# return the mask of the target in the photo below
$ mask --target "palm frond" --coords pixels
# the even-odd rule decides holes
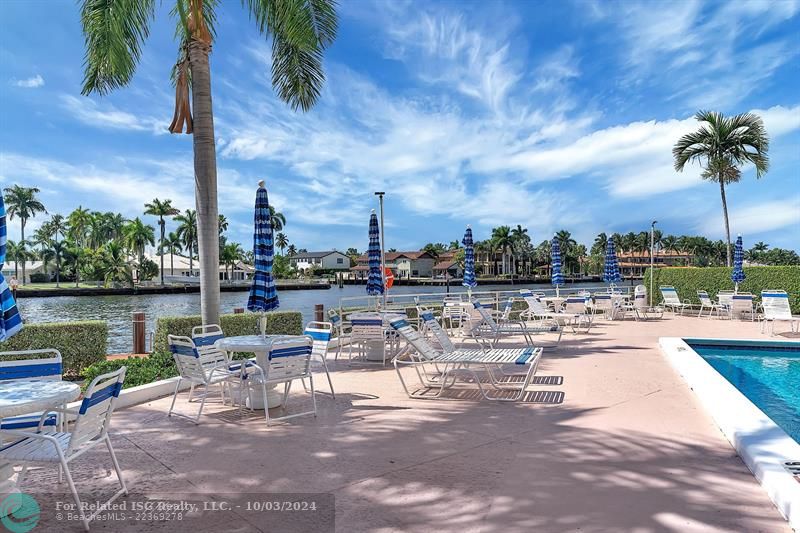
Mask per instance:
[[[154,16],[154,0],[84,0],[81,10],[81,19],[86,48],[84,64],[85,71],[82,94],[87,95],[93,92],[103,95],[114,89],[127,85],[132,78],[140,58],[142,45],[149,34],[149,24]]]

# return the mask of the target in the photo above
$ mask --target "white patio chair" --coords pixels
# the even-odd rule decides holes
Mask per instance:
[[[574,331],[578,328],[585,328],[587,333],[592,325],[594,314],[588,304],[591,298],[581,295],[577,296],[570,296],[565,300],[562,313],[571,317],[571,323]]]
[[[547,325],[537,325],[529,326],[522,320],[510,320],[502,324],[498,324],[486,306],[476,300],[471,303],[474,310],[471,314],[470,319],[465,325],[466,330],[464,336],[471,338],[481,345],[485,340],[489,347],[493,348],[501,336],[522,336],[529,347],[533,345],[532,333],[558,332],[557,346],[561,339],[563,329],[559,324]]]
[[[9,351],[0,352],[0,383],[25,379],[50,380],[60,381],[62,377],[62,358],[60,352],[54,349],[41,349],[37,350]],[[59,426],[64,417],[59,417],[56,412],[52,412],[42,419],[42,412],[33,413],[0,419],[0,429],[31,429],[47,427],[49,429]]]
[[[725,315],[730,316],[730,307],[722,304],[714,303],[707,292],[703,290],[698,290],[697,295],[700,302],[700,309],[697,316],[702,316],[704,309],[708,311],[708,317],[711,317],[715,312],[719,318]]]
[[[611,293],[596,293],[594,296],[593,311],[600,311],[607,320],[614,320],[616,319],[620,309],[618,303],[620,300]]]
[[[243,381],[249,388],[260,389],[262,395],[267,426],[278,420],[286,420],[297,417],[312,414],[316,417],[317,412],[315,390],[311,365],[312,354],[314,341],[309,335],[300,337],[284,337],[276,339],[271,343],[267,354],[257,354],[256,358],[249,360],[253,363],[247,367],[247,379]],[[299,380],[303,382],[308,377],[312,400],[313,410],[279,417],[270,417],[267,400],[267,386],[284,383],[283,407],[285,409],[287,404],[292,381]]]
[[[332,396],[335,400],[335,394],[331,379],[327,365],[327,358],[328,346],[332,336],[333,326],[330,322],[325,322],[311,321],[305,326],[304,334],[312,339],[313,343],[312,352],[312,361],[318,361],[322,366],[326,374]],[[305,388],[305,382],[303,384]]]
[[[225,393],[225,385],[233,385],[241,391],[241,364],[233,365],[225,352],[210,345],[204,346],[202,352],[190,337],[169,335],[168,340],[169,347],[175,361],[179,375],[167,416],[175,415],[190,419],[197,425],[205,404],[210,386],[219,385],[223,404],[226,400]],[[203,385],[203,392],[199,408],[196,416],[192,417],[174,411],[175,402],[180,388],[185,380],[191,384],[188,401],[192,401],[194,387]]]
[[[637,321],[641,319],[648,320],[651,316],[656,316],[660,319],[663,315],[663,309],[660,307],[651,307],[648,303],[648,294],[646,286],[641,284],[636,286],[634,290],[633,301],[629,303],[623,303],[620,308],[623,318],[629,313],[633,313],[634,317]]]
[[[416,354],[410,351],[403,357],[394,357],[394,365],[402,386],[409,397],[416,399],[436,399],[441,398],[442,393],[454,385],[460,374],[466,374],[469,383],[477,384],[480,393],[486,400],[501,401],[516,401],[522,398],[535,373],[542,354],[542,348],[501,349],[488,351],[458,349],[447,353],[435,350],[426,339],[422,338],[403,317],[390,318],[390,326],[398,331],[415,350]],[[522,382],[506,381],[508,373],[502,372],[500,378],[494,374],[505,365],[518,365],[526,369]],[[401,371],[403,365],[413,367],[424,390],[412,392],[407,385]],[[481,377],[475,370],[475,366],[482,367],[489,379],[489,385],[499,393],[491,396],[484,388]],[[425,370],[425,365],[435,365],[437,371],[433,380]],[[438,390],[434,395],[427,394],[430,389]],[[512,393],[512,396],[502,394]]]
[[[22,485],[29,465],[57,464],[67,481],[85,530],[89,531],[89,522],[109,506],[120,496],[127,493],[127,488],[108,433],[114,408],[122,387],[126,370],[124,366],[116,371],[96,377],[88,387],[78,410],[58,410],[76,416],[71,432],[59,431],[53,433],[29,432],[13,430],[1,430],[0,434],[15,441],[0,448],[0,461],[23,465],[17,481],[18,485]],[[69,469],[69,463],[101,443],[105,444],[110,455],[121,488],[109,499],[91,514],[87,516]]]
[[[682,315],[685,309],[690,309],[693,307],[691,303],[687,302],[681,301],[675,288],[671,286],[661,286],[659,288],[662,296],[663,302],[662,304],[664,308],[671,310],[675,314],[679,313]]]
[[[788,322],[792,332],[796,331],[800,331],[800,316],[792,315],[788,294],[782,290],[762,290],[761,295],[763,314],[761,322],[761,328],[762,334],[767,323],[769,323],[770,330],[770,334],[774,336],[774,326],[776,322]]]
[[[382,359],[382,365],[386,363],[387,352],[386,347],[386,337],[382,317],[377,314],[368,318],[351,318],[350,322],[352,327],[348,355],[349,362],[352,362],[353,354],[353,349],[356,348],[360,358],[366,359],[366,354],[369,349],[371,344],[380,344]]]
[[[548,321],[559,324],[563,324],[566,317],[563,313],[559,313],[551,310],[542,303],[538,296],[532,293],[523,294],[523,298],[528,306],[528,309],[520,313],[520,318],[529,320]]]
[[[337,361],[339,356],[341,353],[344,340],[347,339],[349,344],[351,337],[351,326],[345,322],[340,314],[334,309],[328,309],[329,322],[333,325],[337,341],[337,348],[334,360]]]
[[[463,322],[468,319],[469,313],[467,309],[469,303],[463,301],[460,295],[458,296],[448,296],[443,298],[442,319],[447,328],[451,330],[461,329]]]

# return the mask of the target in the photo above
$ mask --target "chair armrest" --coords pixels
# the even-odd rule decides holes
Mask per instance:
[[[42,440],[46,440],[52,442],[58,448],[58,441],[52,436],[47,434],[41,433],[35,433],[26,431],[12,430],[0,430],[0,436],[5,435],[12,437],[15,437],[19,439],[26,438],[30,438]]]

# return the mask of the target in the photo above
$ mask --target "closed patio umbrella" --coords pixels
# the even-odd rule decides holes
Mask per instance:
[[[0,316],[0,341],[6,340],[21,330],[22,326],[22,320],[17,308],[13,295],[2,273],[2,267],[5,260],[7,236],[6,215],[4,202],[1,194],[0,196],[0,302],[2,309]]]
[[[471,296],[471,289],[477,286],[475,271],[474,244],[471,227],[468,225],[461,243],[464,245],[464,270],[462,284],[463,286],[467,287],[469,296]]]
[[[367,253],[368,257],[369,271],[366,289],[367,294],[371,296],[376,296],[384,292],[383,276],[381,270],[381,257],[380,234],[377,216],[373,210],[370,217],[369,226],[369,244]]]
[[[741,234],[739,234],[736,241],[734,250],[733,267],[731,278],[735,285],[735,293],[738,293],[738,285],[746,279],[746,276],[743,270],[743,242]]]
[[[617,257],[613,240],[608,238],[603,276],[603,281],[613,284],[621,281],[621,277],[619,269]]]
[[[275,284],[272,273],[274,256],[273,231],[267,193],[263,180],[259,182],[255,203],[254,226],[254,273],[247,304],[247,310],[264,313],[279,307],[279,302]]]
[[[559,296],[559,287],[565,283],[561,270],[561,265],[562,267],[560,245],[555,234],[551,242],[551,284],[556,287],[556,295]]]

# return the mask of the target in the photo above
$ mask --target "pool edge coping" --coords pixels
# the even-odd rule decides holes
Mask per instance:
[[[660,337],[659,346],[673,368],[681,375],[688,386],[692,389],[702,405],[767,493],[772,501],[794,530],[800,532],[800,483],[783,466],[782,462],[788,460],[800,460],[800,445],[692,349],[684,339],[679,337]],[[749,342],[758,342],[760,339],[740,339]],[[703,340],[693,336],[691,340]]]

